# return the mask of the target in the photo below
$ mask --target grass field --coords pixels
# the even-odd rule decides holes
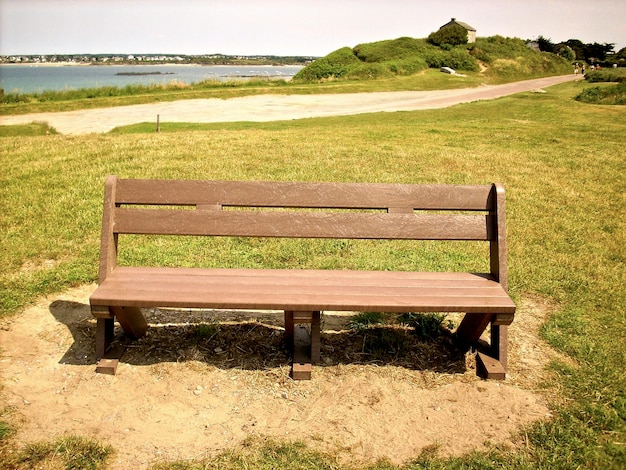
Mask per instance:
[[[103,183],[106,176],[156,178],[439,183],[479,184],[502,181],[507,191],[510,291],[515,299],[530,294],[548,297],[560,307],[544,326],[541,334],[554,346],[571,357],[577,365],[553,364],[563,399],[553,404],[556,418],[525,429],[527,446],[520,449],[499,449],[445,461],[423,454],[405,468],[624,468],[626,464],[626,315],[626,149],[626,107],[587,105],[573,99],[586,84],[570,83],[539,93],[525,93],[498,100],[461,105],[441,110],[389,113],[258,124],[213,124],[198,130],[143,134],[13,136],[1,139],[0,214],[0,305],[2,317],[13,315],[42,295],[96,280]],[[272,442],[250,445],[237,455],[225,455],[213,461],[158,466],[164,468],[337,468],[332,456],[314,454],[295,445]],[[459,259],[427,259],[429,249],[407,260],[404,252],[392,249],[376,250],[367,245],[350,247],[348,264],[384,269],[404,262],[444,269],[457,263]],[[241,246],[214,262],[221,264],[271,265],[276,262],[275,249]],[[12,441],[10,414],[6,409],[0,419],[2,448],[0,463],[15,463],[6,451],[20,444]],[[320,263],[319,258],[294,247],[280,263]],[[148,246],[127,255],[165,264],[171,260]],[[198,263],[186,245],[178,243],[169,248],[187,264]],[[463,254],[462,261],[473,262],[472,252]],[[385,463],[371,468],[396,468]],[[38,461],[31,457],[22,469]]]

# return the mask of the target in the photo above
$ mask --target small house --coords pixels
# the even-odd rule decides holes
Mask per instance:
[[[466,29],[468,34],[468,43],[475,43],[476,41],[476,29],[466,23],[459,21],[455,18],[452,18],[450,22],[447,23],[439,28],[441,29],[448,26],[455,25],[455,24],[460,26]]]

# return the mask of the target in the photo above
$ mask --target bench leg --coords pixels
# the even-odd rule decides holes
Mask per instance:
[[[477,374],[482,377],[487,379],[504,380],[506,375],[508,348],[508,325],[513,321],[513,314],[466,314],[456,333],[457,338],[463,347],[469,347],[479,341],[480,337],[490,322],[491,324],[491,343],[489,348],[485,352],[479,351],[476,356],[477,366]]]
[[[126,335],[135,340],[145,336],[148,326],[144,316],[138,307],[112,307],[111,309],[112,313],[117,319],[124,331]]]
[[[492,314],[466,314],[463,319],[456,332],[456,336],[461,345],[468,348],[479,340],[480,337],[490,323],[493,316]]]
[[[123,354],[125,347],[120,344],[111,350],[111,346],[114,336],[114,320],[117,318],[126,335],[133,339],[138,339],[144,336],[147,330],[147,324],[144,317],[139,308],[133,307],[106,307],[92,306],[92,313],[97,320],[96,331],[96,357],[97,363],[96,372],[106,374],[115,375],[118,363]]]
[[[492,324],[491,329],[491,351],[493,356],[498,359],[504,368],[505,369],[507,368],[508,360],[508,325],[500,325]]]
[[[96,359],[98,360],[104,356],[110,347],[114,334],[114,318],[97,318],[96,335]]]
[[[292,366],[291,375],[294,380],[311,380],[312,364],[320,361],[320,334],[321,320],[319,311],[307,312],[303,312],[285,311],[285,335],[288,347],[291,351],[292,355]],[[302,324],[311,324],[311,329],[310,336],[307,330]]]

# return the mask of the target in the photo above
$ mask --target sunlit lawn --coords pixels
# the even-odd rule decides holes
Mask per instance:
[[[584,105],[571,99],[583,84],[571,83],[548,89],[548,93],[525,93],[493,101],[472,103],[441,110],[389,113],[260,124],[212,124],[195,131],[117,135],[10,137],[1,139],[0,218],[1,307],[3,316],[16,314],[39,296],[96,280],[103,183],[107,174],[129,177],[202,179],[243,179],[303,181],[350,181],[478,184],[502,181],[507,191],[510,291],[515,298],[534,293],[554,300],[561,307],[543,328],[543,334],[556,347],[573,357],[581,367],[555,365],[565,400],[553,421],[528,429],[528,447],[514,452],[496,451],[448,462],[436,461],[430,467],[483,468],[519,467],[530,468],[623,468],[626,464],[626,345],[626,268],[626,149],[626,108]],[[377,252],[355,248],[354,256],[379,258],[372,261],[383,267],[393,262]]]

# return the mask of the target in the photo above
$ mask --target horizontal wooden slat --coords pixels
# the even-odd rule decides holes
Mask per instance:
[[[209,277],[245,279],[247,276],[256,279],[283,279],[290,280],[295,283],[302,283],[301,279],[322,279],[331,282],[346,282],[350,283],[359,282],[393,282],[398,279],[407,279],[422,283],[431,281],[437,283],[451,282],[455,285],[478,283],[486,285],[492,284],[495,280],[490,274],[484,273],[450,272],[388,271],[305,269],[260,269],[238,268],[209,268],[175,267],[123,266],[116,266],[115,271],[116,278],[141,278],[142,274],[158,279],[161,275],[165,280],[175,276],[195,277]],[[318,280],[314,282],[322,282]]]
[[[115,208],[113,233],[132,234],[192,235],[279,237],[387,239],[452,240],[490,240],[494,235],[488,215],[435,215],[411,214],[318,212],[238,211],[197,211],[193,210],[145,209]]]
[[[263,207],[338,208],[367,208],[378,209],[411,207],[417,210],[490,210],[493,206],[491,195],[491,186],[384,184],[380,183],[309,183],[234,181],[142,180],[118,179],[115,199],[117,204],[194,205],[209,205]]]
[[[381,311],[396,312],[421,311],[494,313],[514,313],[515,307],[506,293],[496,282],[467,273],[457,273],[457,287],[453,287],[450,280],[440,279],[427,273],[421,278],[413,273],[366,272],[360,279],[355,279],[350,271],[236,270],[239,275],[230,270],[211,269],[206,270],[155,268],[151,270],[127,268],[118,268],[99,286],[90,299],[91,305],[98,305],[147,307],[151,306],[189,308],[240,308],[244,309]],[[288,282],[291,273],[299,273],[298,282]],[[321,276],[322,272],[330,273],[328,277]]]
[[[472,287],[481,286],[486,287],[496,284],[495,280],[488,274],[459,272],[424,272],[402,271],[371,271],[295,269],[206,268],[146,267],[116,266],[114,273],[116,279],[148,279],[168,281],[178,277],[194,282],[193,278],[198,277],[204,282],[214,278],[224,282],[231,282],[235,280],[245,282],[248,278],[256,282],[282,283],[289,284],[302,284],[304,280],[318,284],[346,284],[370,285],[406,282],[410,285],[416,284],[423,285],[446,286]]]
[[[319,295],[322,290],[325,295],[333,296],[350,295],[369,295],[373,293],[381,296],[400,297],[493,297],[505,297],[501,288],[497,285],[489,287],[453,287],[449,286],[437,287],[432,285],[424,286],[418,286],[405,284],[397,285],[351,285],[347,284],[341,285],[311,283],[304,285],[284,283],[260,282],[252,282],[235,284],[227,283],[218,279],[212,279],[207,282],[199,282],[195,284],[184,278],[166,281],[158,281],[148,278],[142,280],[117,280],[113,278],[107,280],[107,289],[123,291],[127,286],[129,282],[133,282],[145,292],[152,292],[157,294],[161,291],[168,291],[170,295],[180,297],[197,295],[202,297],[211,295],[266,294],[270,288],[280,292],[280,296],[288,294],[306,296]]]

